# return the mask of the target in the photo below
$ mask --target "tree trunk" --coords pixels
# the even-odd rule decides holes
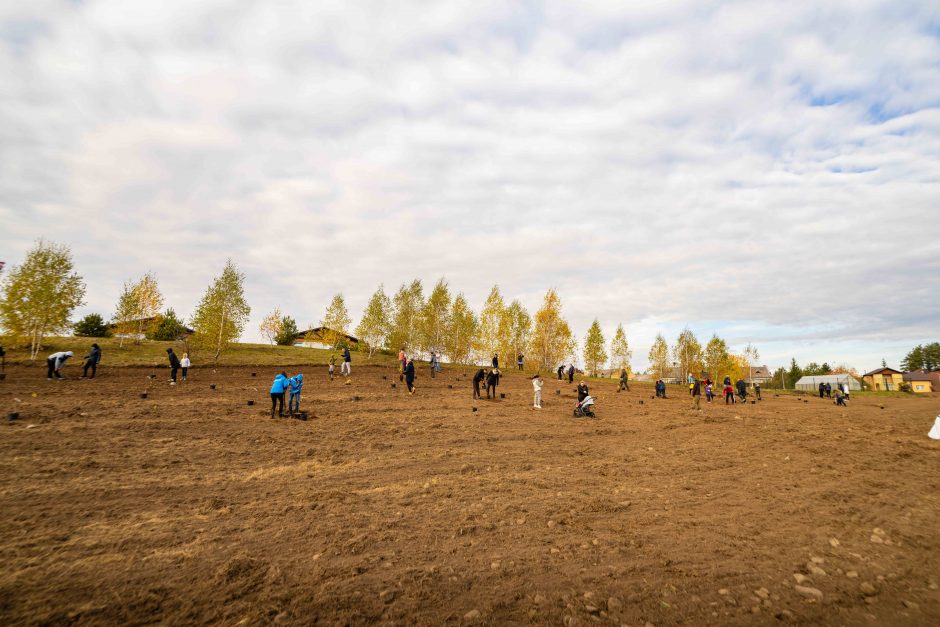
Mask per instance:
[[[219,334],[217,344],[217,348],[214,360],[217,365],[220,356],[222,344],[222,340],[224,327],[225,316],[224,309],[221,315]]]

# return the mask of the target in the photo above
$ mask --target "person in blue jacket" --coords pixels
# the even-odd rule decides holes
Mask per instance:
[[[304,379],[303,374],[298,374],[289,380],[289,388],[290,392],[288,410],[291,415],[294,415],[295,411],[299,414],[300,398]]]
[[[99,345],[96,343],[92,343],[89,354],[85,356],[85,360],[83,366],[83,371],[82,378],[88,377],[88,370],[91,370],[91,379],[95,378],[97,366],[101,359],[101,351]]]
[[[270,391],[272,403],[271,418],[274,418],[275,409],[279,404],[278,413],[279,417],[283,417],[284,403],[284,395],[290,384],[285,372],[280,372],[275,378]]]

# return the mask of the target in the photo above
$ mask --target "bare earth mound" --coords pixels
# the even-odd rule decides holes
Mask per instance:
[[[706,405],[696,414],[685,396],[653,401],[648,386],[617,394],[613,382],[594,383],[598,420],[572,419],[573,386],[546,379],[544,410],[533,411],[529,379],[511,372],[500,389],[507,399],[473,402],[467,373],[450,370],[432,381],[422,372],[416,396],[409,396],[391,369],[355,367],[351,386],[308,368],[303,408],[316,414],[307,421],[267,418],[272,368],[197,369],[186,384],[168,387],[164,369],[152,383],[145,368],[103,368],[99,379],[47,382],[39,368],[14,367],[0,384],[1,407],[21,415],[2,427],[0,442],[0,619],[4,623],[388,623],[719,624],[774,624],[784,621],[844,624],[940,625],[940,445],[925,436],[940,408],[939,398],[857,398],[845,409],[816,398],[766,395],[760,405]]]

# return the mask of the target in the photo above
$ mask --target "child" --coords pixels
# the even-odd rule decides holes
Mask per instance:
[[[299,413],[300,398],[303,385],[303,374],[299,374],[289,380],[289,388],[290,392],[288,410],[291,415],[295,415],[295,411]]]
[[[705,393],[707,402],[711,402],[714,396],[713,393],[713,388],[711,382],[707,381],[705,388]]]
[[[275,376],[270,392],[272,402],[271,417],[273,420],[275,409],[279,404],[278,416],[283,417],[283,409],[285,392],[289,386],[289,381],[284,371]]]
[[[730,403],[734,405],[735,401],[733,389],[730,383],[730,379],[726,378],[726,383],[723,389],[725,400],[726,405]]]
[[[541,409],[541,393],[543,382],[540,376],[537,374],[533,377],[532,382],[534,390],[534,409]]]
[[[188,370],[191,364],[190,360],[188,356],[188,353],[184,353],[180,363],[181,365],[182,380],[185,381],[187,380],[187,376]]]
[[[332,354],[330,360],[328,370],[329,374],[329,378],[331,382],[333,381],[336,358],[335,354]]]

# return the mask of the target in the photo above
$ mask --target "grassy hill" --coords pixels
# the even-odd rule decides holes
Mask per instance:
[[[98,343],[102,350],[102,364],[115,366],[144,366],[163,365],[167,363],[166,348],[171,347],[181,356],[188,348],[185,342],[156,341],[144,340],[139,345],[125,339],[123,347],[119,347],[120,341],[114,338],[53,337],[45,339],[43,348],[36,361],[44,364],[46,356],[57,351],[72,351],[75,355],[72,364],[80,364],[82,356],[86,355],[92,343]],[[290,346],[275,346],[264,344],[236,344],[221,354],[219,365],[247,365],[274,366],[327,364],[333,352],[319,349]],[[377,354],[370,360],[366,353],[353,352],[353,365],[373,364],[394,365],[396,359],[392,356]],[[5,345],[7,363],[30,363],[28,348]],[[188,350],[191,359],[195,367],[211,363],[213,354],[209,351]],[[341,353],[336,350],[338,371]]]

